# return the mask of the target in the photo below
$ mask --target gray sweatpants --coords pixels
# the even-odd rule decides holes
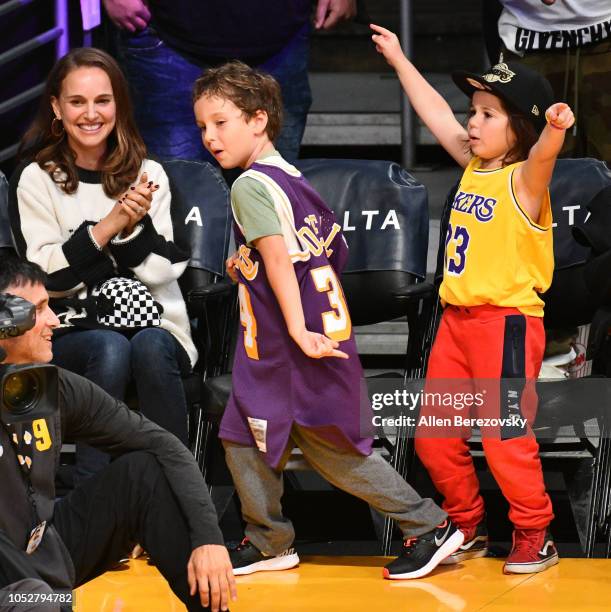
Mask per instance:
[[[284,466],[293,447],[299,447],[308,463],[331,484],[365,501],[372,507],[396,520],[405,537],[419,536],[433,529],[447,518],[447,514],[429,498],[422,498],[380,455],[374,454],[363,456],[352,451],[339,449],[317,436],[310,430],[294,424],[280,467]],[[243,518],[247,524],[245,534],[258,549],[269,555],[279,554],[291,546],[296,535],[291,521],[283,516],[281,502],[283,491],[282,469],[274,470],[266,464],[260,451],[255,447],[239,445],[224,440],[226,460],[241,502]]]

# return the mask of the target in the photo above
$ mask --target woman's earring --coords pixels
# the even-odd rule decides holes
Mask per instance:
[[[58,138],[64,136],[64,129],[62,121],[59,117],[54,117],[51,124],[51,131],[52,135]]]

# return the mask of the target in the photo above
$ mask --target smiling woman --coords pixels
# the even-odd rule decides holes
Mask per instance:
[[[116,198],[135,181],[146,155],[146,148],[135,125],[127,84],[121,70],[113,59],[101,50],[90,48],[74,49],[56,64],[49,75],[38,113],[32,125],[23,137],[19,155],[36,161],[69,194],[74,193],[79,185],[77,167],[103,172],[102,183],[106,196]]]
[[[52,122],[61,122],[66,133],[69,147],[76,153],[76,165],[93,170],[97,170],[106,151],[107,139],[116,124],[116,105],[109,76],[102,68],[84,66],[70,72],[65,78],[59,98],[52,97],[51,102],[55,117]]]
[[[130,379],[135,380],[141,412],[187,443],[187,409],[181,377],[190,371],[197,358],[185,305],[177,281],[189,259],[173,242],[168,179],[160,164],[146,158],[146,148],[136,128],[126,81],[116,62],[100,49],[75,49],[56,63],[49,76],[36,119],[22,140],[21,155],[24,162],[12,176],[9,207],[11,227],[19,255],[40,265],[48,275],[47,289],[60,324],[53,337],[53,363],[87,377],[118,399],[123,399]],[[99,470],[108,460],[98,452],[77,443],[77,477],[84,478]]]

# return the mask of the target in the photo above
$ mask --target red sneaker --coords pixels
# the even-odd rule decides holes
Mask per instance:
[[[515,529],[513,533],[513,545],[510,553],[506,560],[503,570],[505,574],[515,573],[521,574],[541,572],[559,562],[558,554],[551,536],[547,529]]]

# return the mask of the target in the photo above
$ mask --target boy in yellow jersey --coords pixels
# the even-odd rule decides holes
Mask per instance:
[[[433,89],[402,52],[397,36],[382,27],[371,25],[375,47],[396,71],[415,111],[451,156],[465,169],[452,205],[447,234],[443,281],[439,291],[444,311],[428,364],[427,381],[442,379],[537,379],[544,351],[543,302],[539,296],[550,286],[553,272],[552,217],[548,188],[557,155],[562,147],[566,130],[574,124],[573,111],[564,103],[553,103],[551,86],[542,76],[519,64],[499,63],[482,75],[460,72],[452,74],[456,85],[472,99],[467,129],[458,123],[446,101]],[[504,573],[528,573],[542,571],[558,562],[558,554],[547,528],[553,517],[550,499],[545,490],[537,441],[526,426],[517,434],[482,438],[489,467],[510,505],[509,517],[514,525],[513,546],[504,566]],[[415,450],[444,499],[443,507],[465,535],[464,544],[447,560],[452,563],[487,554],[487,535],[484,506],[468,446],[465,437],[417,437]],[[516,402],[518,412],[532,419],[529,408],[528,388]],[[502,416],[508,405],[500,401],[495,409]]]

